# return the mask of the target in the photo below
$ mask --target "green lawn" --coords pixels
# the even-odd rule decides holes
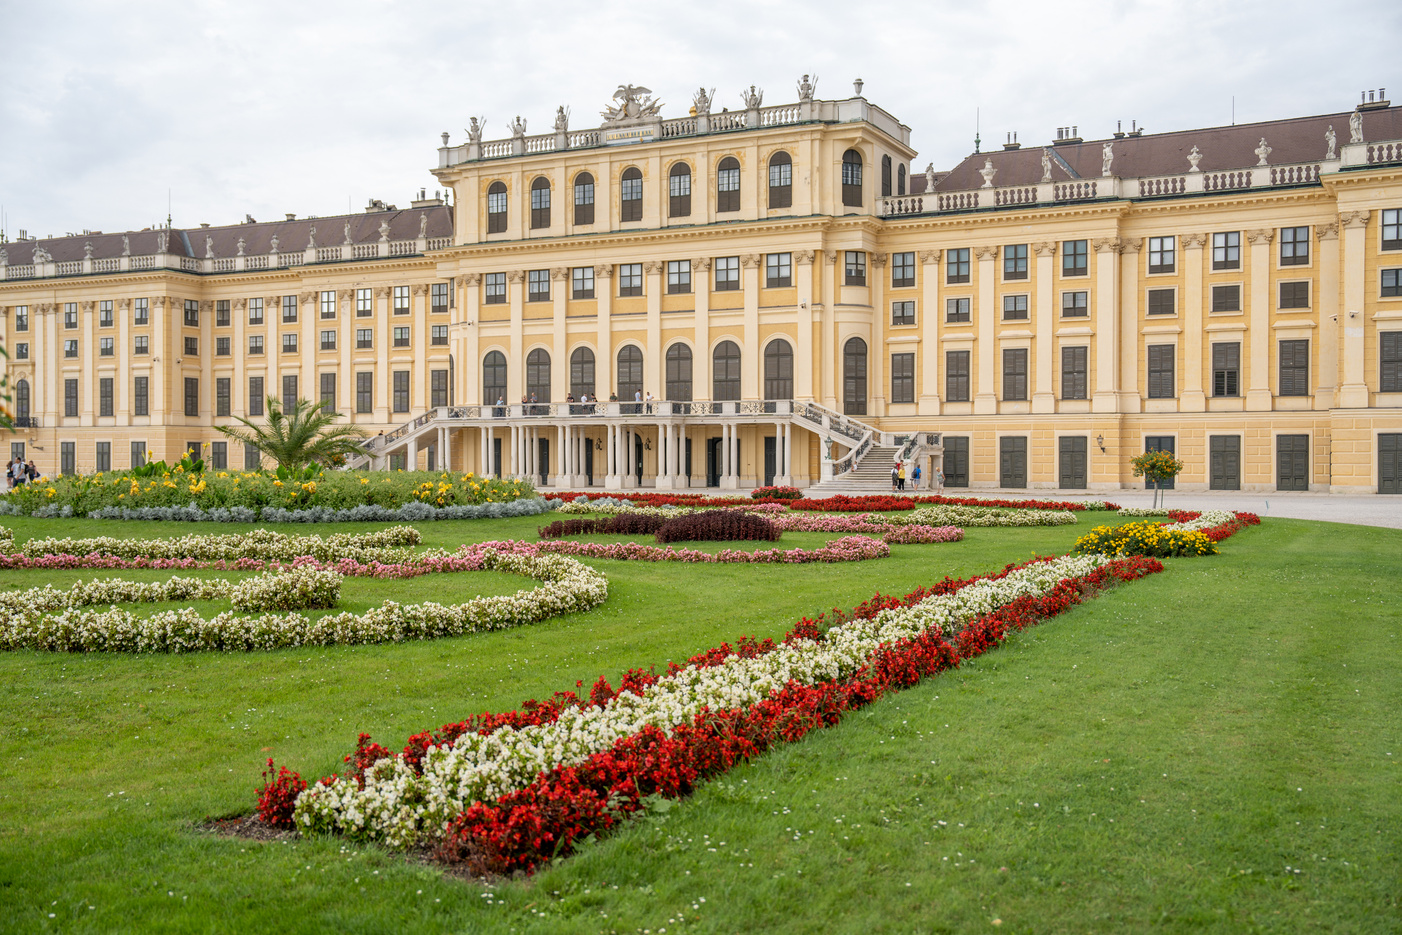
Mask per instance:
[[[1013,640],[971,665],[889,698],[729,774],[664,813],[654,814],[531,879],[484,888],[394,855],[332,839],[266,843],[212,836],[195,828],[201,817],[247,811],[267,755],[313,776],[334,770],[361,730],[395,747],[413,732],[640,665],[662,664],[739,635],[780,636],[798,616],[1043,554],[1060,553],[1104,514],[1082,515],[1077,527],[969,530],[964,543],[893,547],[891,559],[844,565],[756,566],[590,562],[610,576],[610,598],[600,609],[515,630],[419,644],[171,657],[0,654],[0,906],[0,929],[18,931],[555,932],[1398,931],[1402,867],[1401,620],[1395,578],[1402,531],[1276,520],[1238,534],[1213,558],[1170,560],[1168,571],[1113,591]],[[447,599],[512,590],[515,578],[466,574],[390,582],[347,582],[347,599]],[[17,535],[167,535],[247,528],[80,521],[5,520]],[[423,524],[427,545],[532,536],[542,518]],[[0,586],[72,581],[89,573],[3,572]],[[779,547],[816,546],[830,536],[786,533]],[[293,532],[352,532],[346,524]]]

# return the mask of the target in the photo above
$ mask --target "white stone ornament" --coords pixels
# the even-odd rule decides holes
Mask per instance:
[[[387,220],[383,220],[379,226],[380,242],[389,242],[390,226]]]
[[[466,130],[470,143],[479,143],[481,139],[482,129],[478,117],[471,117],[469,126]]]
[[[522,139],[526,133],[527,125],[526,121],[519,115],[517,115],[514,122],[508,125],[511,131],[513,139]]]
[[[245,256],[246,242],[244,237],[240,236],[237,242],[237,256]]]
[[[84,249],[85,259],[90,260],[92,259],[93,249],[91,242],[85,242]]]
[[[563,133],[568,131],[569,119],[569,113],[562,104],[557,109],[557,113],[554,120],[553,129],[558,133]]]
[[[992,164],[991,159],[986,159],[983,168],[978,171],[984,180],[982,188],[993,188],[993,179],[997,171]]]
[[[315,236],[316,238],[316,227],[312,226],[309,231],[308,249],[314,249],[316,246]]]
[[[1199,163],[1204,156],[1195,144],[1187,157],[1190,164],[1189,172],[1200,172]]]
[[[344,244],[349,245],[352,243],[351,232],[351,226],[348,220],[344,225]]]
[[[615,123],[659,115],[662,102],[652,99],[650,89],[629,84],[623,84],[614,92],[613,99],[620,102],[617,107],[608,105],[600,113],[605,119],[606,123]]]
[[[1268,166],[1268,157],[1273,150],[1267,143],[1264,137],[1261,138],[1258,147],[1253,151],[1258,157],[1258,166]]]
[[[157,234],[157,248],[156,253],[163,254],[167,253],[169,235],[167,231],[162,231]]]
[[[1361,113],[1355,110],[1350,116],[1349,120],[1350,136],[1350,143],[1360,143],[1364,141],[1363,134]]]
[[[1102,148],[1102,177],[1107,177],[1111,176],[1111,167],[1114,156],[1112,143],[1106,141]]]
[[[1049,148],[1044,147],[1041,154],[1042,172],[1041,183],[1050,183],[1052,180],[1052,165],[1051,152]]]
[[[206,235],[206,252],[205,254],[206,258],[214,258],[214,252],[213,239],[211,235]]]
[[[421,215],[419,231],[419,238],[422,239],[426,238],[427,234],[428,218],[427,213]]]
[[[270,244],[270,254],[278,254],[279,238],[275,235],[273,235]]]
[[[935,172],[932,162],[928,164],[924,174],[925,176],[925,191],[928,193],[933,192],[936,183]]]
[[[751,85],[748,92],[742,90],[742,99],[747,109],[757,109],[761,106],[763,94],[763,89],[757,90],[755,85]]]
[[[701,87],[693,94],[693,104],[696,115],[707,115],[710,113],[715,89],[708,89]]]
[[[808,74],[804,74],[797,86],[799,95],[800,102],[807,103],[813,100],[816,85],[817,75],[814,74],[811,83]]]
[[[123,245],[122,256],[131,256],[130,250],[131,251],[129,235],[123,234],[122,241]]]
[[[1336,152],[1337,136],[1331,124],[1326,130],[1325,137],[1327,148],[1325,159],[1330,160],[1337,158]]]

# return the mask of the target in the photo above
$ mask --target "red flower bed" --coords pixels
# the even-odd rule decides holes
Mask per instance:
[[[1257,514],[1246,512],[1235,512],[1233,521],[1227,522],[1202,530],[1203,534],[1216,543],[1224,540],[1247,526],[1259,525],[1261,521]],[[1201,513],[1188,512],[1184,514],[1188,519],[1196,519]],[[1170,517],[1174,513],[1183,511],[1170,511]]]
[[[670,519],[656,529],[654,536],[657,542],[662,544],[687,541],[735,541],[742,540],[777,541],[781,534],[774,524],[759,516],[732,510],[718,510],[687,514]]]
[[[668,517],[646,514],[629,514],[625,513],[598,519],[577,519],[557,520],[538,530],[539,538],[556,539],[569,536],[600,534],[652,535],[669,521]]]
[[[549,497],[571,502],[584,496],[592,500],[606,496],[613,499],[626,500],[635,504],[655,507],[666,506],[749,506],[756,502],[752,497],[744,496],[713,497],[695,493],[662,493],[603,491],[551,493]],[[764,502],[770,502],[767,498]]]
[[[750,498],[771,501],[789,501],[803,498],[802,491],[798,488],[790,486],[766,486],[757,488],[751,491]]]
[[[918,506],[939,505],[1081,511],[1086,509],[1084,503],[1025,499],[1021,500],[987,499],[933,495],[909,497],[898,497],[886,495],[849,496],[841,494],[822,499],[805,499],[789,503],[792,509],[832,512],[892,511],[913,509]],[[1107,503],[1107,510],[1119,510],[1119,505]]]
[[[1065,580],[1049,594],[1021,599],[969,623],[951,643],[934,631],[888,646],[867,667],[849,679],[807,686],[791,683],[748,709],[706,712],[668,732],[651,726],[579,764],[542,773],[532,785],[491,802],[476,802],[453,821],[435,856],[446,862],[465,864],[475,874],[501,874],[521,870],[530,872],[549,859],[570,854],[576,840],[607,831],[644,806],[651,795],[675,798],[690,794],[696,784],[778,744],[797,740],[813,729],[838,723],[845,711],[857,709],[892,691],[911,687],[925,677],[950,668],[999,644],[1011,630],[1020,630],[1059,613],[1117,581],[1129,581],[1164,569],[1155,558],[1137,557],[1115,561],[1082,578]]]

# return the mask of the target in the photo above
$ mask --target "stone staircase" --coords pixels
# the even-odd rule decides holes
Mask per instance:
[[[893,446],[872,446],[853,469],[807,489],[805,495],[811,497],[826,497],[838,494],[852,495],[881,494],[891,492],[890,472],[894,459],[900,448]],[[911,470],[911,465],[907,464],[907,469]],[[907,490],[911,486],[907,480]]]

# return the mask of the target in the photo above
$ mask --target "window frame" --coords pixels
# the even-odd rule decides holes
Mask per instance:
[[[1176,273],[1176,236],[1158,236],[1148,238],[1147,264],[1147,272],[1151,275]]]
[[[1146,399],[1173,399],[1177,397],[1176,368],[1177,344],[1152,344],[1146,346]]]
[[[1062,240],[1060,249],[1062,261],[1061,268],[1061,274],[1063,278],[1077,278],[1089,275],[1089,241],[1084,239]]]
[[[1277,343],[1278,383],[1277,396],[1307,397],[1312,395],[1309,379],[1310,375],[1310,339],[1279,339]]]
[[[739,256],[716,257],[713,262],[714,282],[714,291],[737,291],[741,290],[740,260]]]
[[[1061,400],[1088,400],[1089,345],[1062,345],[1061,350]]]
[[[593,266],[572,267],[571,273],[572,299],[579,300],[594,299],[596,295],[595,290],[595,275]],[[587,278],[587,286],[582,284]]]
[[[734,156],[725,156],[717,163],[716,174],[716,213],[726,213],[739,211],[741,199],[741,169],[739,161]]]
[[[945,322],[955,324],[972,323],[972,299],[968,296],[946,297],[946,317]]]
[[[1277,310],[1307,310],[1311,308],[1311,280],[1293,280],[1277,282]]]
[[[1212,233],[1212,271],[1241,270],[1241,231],[1225,231]]]
[[[411,345],[411,330],[410,326],[395,326],[392,330],[392,348],[409,348]]]
[[[551,225],[551,187],[550,180],[543,176],[538,176],[532,181],[529,194],[530,200],[530,229],[535,230],[548,229]]]
[[[412,375],[410,370],[392,370],[391,375],[391,393],[392,413],[407,413],[411,411],[411,379]]]
[[[767,206],[769,210],[792,207],[792,180],[793,164],[792,157],[786,151],[780,150],[770,156],[767,166],[768,187]],[[778,177],[781,181],[776,185],[776,169]]]
[[[668,178],[668,216],[672,218],[689,217],[691,213],[692,175],[690,164],[680,160],[671,167]]]
[[[643,174],[637,166],[628,166],[620,174],[619,198],[620,222],[627,223],[642,221],[643,213]]]
[[[1402,209],[1381,209],[1380,236],[1380,249],[1384,251],[1402,250]]]
[[[643,264],[639,263],[618,264],[618,268],[619,297],[637,297],[643,295],[644,282],[643,277]]]
[[[588,226],[595,223],[595,181],[593,175],[587,172],[581,172],[574,177],[573,187],[574,226]]]
[[[373,301],[373,290],[370,288],[357,288],[355,291],[356,317],[372,317],[374,312]]]
[[[946,266],[945,281],[947,285],[971,283],[971,248],[965,248],[950,248],[945,251]]]
[[[355,375],[356,383],[356,414],[373,414],[374,384],[374,371],[357,371]]]
[[[1305,225],[1279,228],[1278,261],[1280,266],[1308,266],[1311,262],[1311,249],[1310,228]]]
[[[1176,316],[1178,312],[1176,300],[1177,292],[1176,287],[1159,287],[1146,290],[1145,316],[1160,317]]]
[[[895,352],[890,355],[890,403],[895,404],[913,404],[915,400],[915,352]]]
[[[1238,283],[1212,284],[1209,293],[1209,313],[1240,313],[1242,309],[1242,285]]]
[[[509,203],[509,192],[504,182],[497,180],[489,184],[486,195],[487,234],[502,233],[506,232],[508,227]]]
[[[319,335],[319,349],[322,351],[332,351],[336,350],[337,331],[334,329],[322,329]]]
[[[844,260],[844,284],[851,286],[867,286],[867,255],[865,251],[846,250]]]
[[[1001,401],[1026,401],[1028,397],[1029,362],[1030,352],[1027,347],[1011,347],[1002,349],[1002,372]]]
[[[337,309],[336,292],[333,290],[321,290],[319,296],[319,318],[322,320],[334,320],[337,316]]]
[[[281,353],[286,354],[293,354],[298,353],[298,333],[294,332],[289,332],[281,334]]]
[[[864,159],[861,153],[855,149],[848,149],[843,153],[841,169],[842,206],[859,208],[864,206],[863,187],[863,175]]]
[[[373,338],[374,332],[374,328],[358,328],[356,331],[356,350],[373,349],[374,343]]]
[[[1067,290],[1062,292],[1061,313],[1061,318],[1089,318],[1089,290]]]
[[[688,294],[692,292],[692,284],[691,261],[688,259],[667,261],[666,273],[667,277],[667,294]]]
[[[1402,331],[1380,331],[1379,336],[1379,393],[1402,393]]]
[[[294,323],[298,322],[299,311],[298,298],[296,295],[285,295],[281,297],[281,319],[282,323]]]
[[[527,287],[526,302],[547,302],[551,300],[551,273],[548,269],[532,269],[527,271]]]
[[[1209,351],[1211,367],[1211,394],[1213,398],[1240,398],[1240,367],[1242,342],[1238,341],[1211,342]]]
[[[967,349],[952,349],[945,352],[945,402],[969,402],[971,398],[972,351]]]
[[[1010,244],[1003,247],[1003,281],[1024,281],[1030,278],[1028,244]]]
[[[430,326],[430,346],[447,346],[449,342],[448,324],[435,324]]]
[[[792,253],[788,252],[765,253],[765,288],[787,288],[792,286]]]
[[[1013,294],[1005,294],[1002,298],[1002,321],[1030,321],[1030,296],[1026,293],[1015,293]]]
[[[891,253],[891,288],[903,288],[914,287],[916,283],[915,253],[911,251]]]
[[[505,272],[488,272],[483,275],[483,305],[507,304],[507,278]]]
[[[891,322],[892,326],[908,326],[916,324],[915,300],[897,300],[892,302],[892,313]]]

